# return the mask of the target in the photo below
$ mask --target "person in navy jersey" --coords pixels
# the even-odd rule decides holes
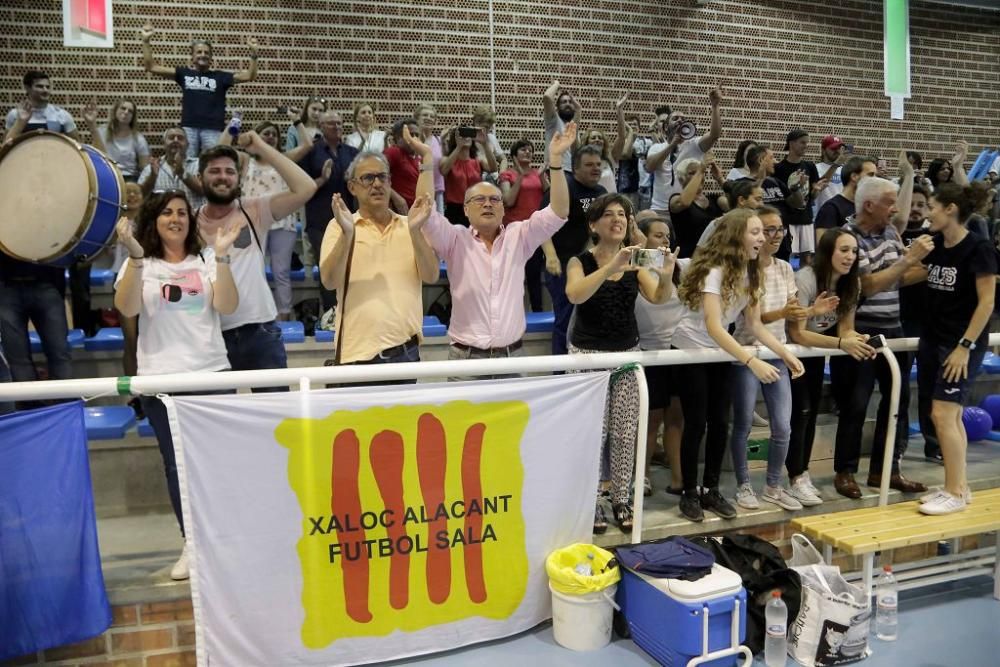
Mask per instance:
[[[207,40],[196,40],[192,42],[192,67],[168,67],[155,63],[150,42],[156,31],[148,21],[140,31],[143,55],[143,65],[146,71],[160,77],[172,79],[182,88],[182,112],[181,125],[188,137],[188,157],[196,157],[203,151],[216,145],[225,126],[226,96],[227,90],[235,84],[254,81],[257,75],[258,45],[255,37],[247,37],[247,44],[250,50],[250,66],[236,73],[213,69],[212,45]]]
[[[994,291],[998,266],[997,252],[991,241],[968,230],[962,222],[989,196],[988,186],[982,182],[963,187],[953,183],[942,183],[931,196],[929,206],[930,233],[935,234],[934,248],[923,261],[927,272],[927,287],[924,305],[925,319],[918,349],[918,389],[921,405],[930,402],[930,411],[945,465],[945,488],[923,496],[920,511],[931,516],[963,511],[971,500],[966,475],[967,438],[962,419],[964,402],[969,398],[971,385],[985,354],[989,332],[988,323],[994,304]]]

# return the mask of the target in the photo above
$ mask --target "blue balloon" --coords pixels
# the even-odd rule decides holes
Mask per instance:
[[[991,416],[993,428],[1000,428],[1000,394],[994,394],[985,397],[980,404],[980,407],[986,411]]]
[[[992,426],[992,419],[986,411],[978,407],[968,407],[964,409],[962,419],[968,439],[971,442],[982,440],[990,433]]]

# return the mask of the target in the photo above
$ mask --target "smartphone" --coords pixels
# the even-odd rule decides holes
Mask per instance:
[[[872,336],[868,339],[867,344],[874,349],[878,350],[882,349],[886,345],[886,341],[883,335],[879,334],[879,335]]]
[[[665,256],[661,250],[657,249],[651,249],[639,248],[632,250],[629,263],[630,267],[643,268],[663,268]]]
[[[480,129],[473,127],[458,127],[458,136],[464,138],[471,138],[475,139],[478,135]]]

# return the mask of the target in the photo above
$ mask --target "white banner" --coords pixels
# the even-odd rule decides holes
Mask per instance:
[[[544,560],[553,549],[591,539],[601,431],[609,372],[534,378],[348,389],[294,393],[167,398],[182,487],[184,517],[192,560],[192,586],[199,665],[340,665],[368,663],[439,651],[515,634],[552,616]]]

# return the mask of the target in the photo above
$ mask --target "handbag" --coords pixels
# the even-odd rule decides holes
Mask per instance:
[[[802,597],[798,614],[788,631],[788,653],[796,662],[807,667],[837,665],[857,661],[869,656],[868,638],[872,612],[871,605],[862,588],[846,581],[837,566],[826,564],[821,555],[804,535],[796,534],[791,539],[793,552],[790,567],[799,574],[802,585]]]

